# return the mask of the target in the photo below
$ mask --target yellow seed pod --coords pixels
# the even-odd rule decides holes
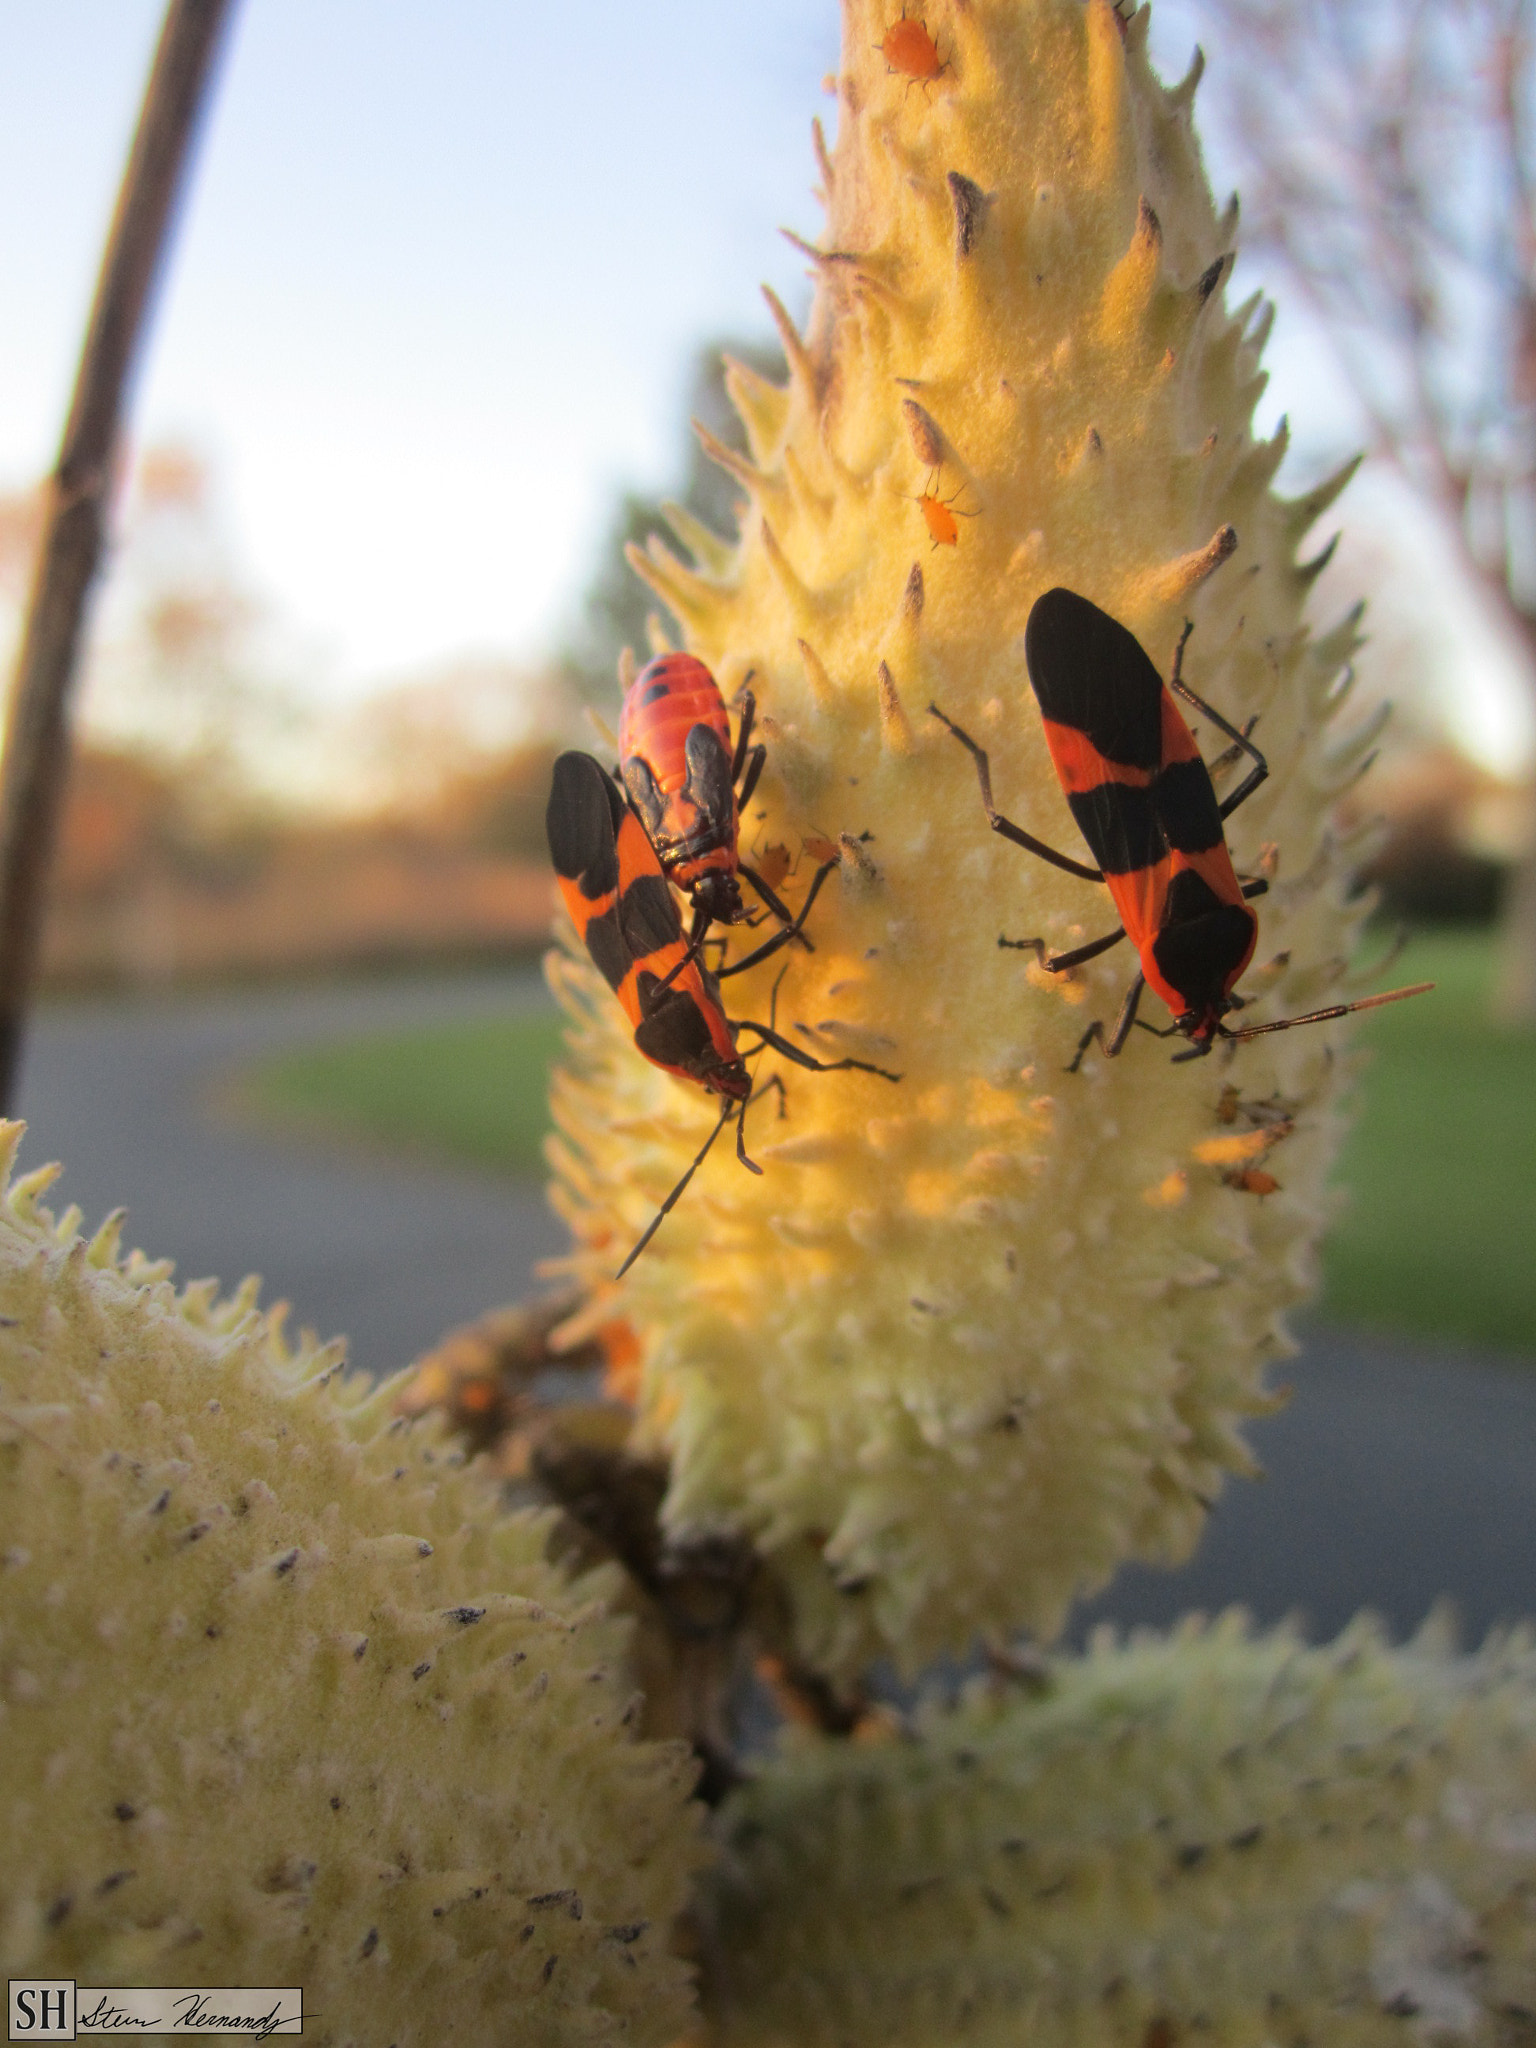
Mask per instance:
[[[1054,1665],[1028,1695],[989,1689],[884,1744],[803,1738],[786,1746],[719,1815],[722,1857],[704,1886],[705,2004],[709,2048],[1014,2048],[1168,2048],[1187,2041],[1232,2048],[1308,2040],[1338,2048],[1397,2048],[1403,2041],[1502,2044],[1524,2039],[1536,1997],[1536,1924],[1528,1905],[1536,1864],[1536,1657],[1526,1634],[1456,1659],[1435,1625],[1401,1651],[1359,1622],[1328,1648],[1308,1648],[1288,1631],[1253,1639],[1237,1615]]]
[[[1186,679],[1234,725],[1253,720],[1272,775],[1230,823],[1238,873],[1270,872],[1244,1021],[1275,1019],[1335,996],[1361,911],[1345,902],[1350,849],[1329,832],[1331,799],[1356,771],[1364,743],[1335,732],[1357,618],[1313,636],[1302,615],[1316,565],[1296,552],[1346,476],[1290,502],[1270,491],[1286,438],[1253,438],[1266,312],[1224,304],[1236,219],[1213,206],[1190,125],[1194,77],[1168,91],[1147,67],[1145,9],[1126,23],[1105,0],[935,0],[927,21],[947,68],[916,90],[879,53],[890,7],[845,0],[845,51],[814,310],[804,339],[772,301],[789,365],[783,388],[732,371],[751,459],[721,453],[748,500],[734,545],[679,528],[691,566],[658,541],[633,560],[729,695],[750,676],[770,757],[741,829],[745,854],[786,846],[801,864],[780,886],[793,905],[828,848],[841,856],[807,927],[813,939],[722,985],[732,1016],[767,1023],[822,1061],[853,1057],[902,1074],[808,1073],[767,1049],[745,1131],[762,1178],[741,1171],[723,1139],[619,1292],[645,1350],[638,1433],[671,1456],[670,1529],[748,1531],[785,1587],[802,1656],[840,1672],[892,1651],[911,1667],[985,1629],[1056,1631],[1070,1602],[1128,1559],[1182,1560],[1226,1474],[1250,1468],[1239,1425],[1268,1406],[1263,1367],[1286,1350],[1282,1315],[1311,1285],[1344,1072],[1332,1026],[1283,1034],[1184,1066],[1138,1032],[1119,1059],[1065,1072],[1087,1024],[1112,1021],[1137,963],[1128,944],[1054,977],[1000,935],[1068,950],[1117,924],[1109,895],[989,832],[971,759],[927,710],[934,703],[988,749],[998,808],[1073,858],[1088,858],[1053,771],[1023,653],[1033,603],[1063,585],[1124,621],[1165,675],[1187,617]],[[710,1130],[717,1104],[639,1058],[615,1001],[571,943],[550,971],[573,1020],[569,1062],[554,1084],[556,1202],[576,1234],[573,1269],[612,1316],[614,1273]],[[1282,1136],[1260,1171],[1212,1166],[1199,1148],[1231,1132],[1230,1090]],[[1242,773],[1191,714],[1220,793]],[[727,935],[732,957],[763,940],[761,929]]]
[[[21,1127],[0,1123],[0,1875],[0,1965],[7,1975],[114,1985],[303,1986],[307,2036],[323,2043],[585,2043],[615,2035],[665,2048],[691,2008],[689,1973],[669,1939],[699,1856],[690,1759],[680,1745],[636,1741],[626,1626],[604,1609],[617,1575],[572,1576],[548,1559],[549,1519],[501,1511],[494,1480],[426,1425],[394,1416],[397,1387],[343,1379],[341,1347],[284,1343],[279,1319],[256,1312],[254,1282],[220,1302],[212,1281],[174,1290],[166,1266],[118,1253],[119,1215],[88,1243],[36,1202],[53,1170],[4,1186]]]

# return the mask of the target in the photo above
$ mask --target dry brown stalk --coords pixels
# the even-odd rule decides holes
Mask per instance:
[[[235,0],[169,0],[138,124],[115,208],[57,461],[47,485],[43,533],[11,695],[0,778],[0,1114],[12,1112],[25,1020],[39,952],[44,894],[57,832],[69,754],[69,710],[88,598],[99,564],[126,394],[214,63]]]

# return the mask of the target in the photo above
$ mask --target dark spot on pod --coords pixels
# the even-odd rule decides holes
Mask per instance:
[[[541,1983],[548,1985],[558,1961],[558,1956],[552,1955],[547,1958],[541,1972]]]
[[[1204,304],[1213,294],[1221,282],[1229,259],[1224,255],[1209,265],[1198,281],[1196,292],[1199,303]]]
[[[427,1660],[420,1663],[412,1670],[412,1680],[418,1680],[430,1672],[432,1668],[431,1661]]]
[[[909,397],[901,400],[901,408],[915,453],[926,468],[937,468],[943,463],[946,443],[942,430],[923,406],[914,399]]]
[[[914,621],[921,616],[925,599],[924,581],[921,564],[914,562],[909,573],[903,596],[902,609],[904,615]]]
[[[526,1902],[533,1907],[564,1906],[573,1920],[581,1920],[583,1911],[583,1905],[580,1896],[574,1889],[566,1888],[543,1894],[530,1896]]]
[[[368,1931],[361,1944],[359,1954],[359,1959],[366,1959],[373,1953],[377,1946],[379,1937],[377,1928],[373,1927]]]
[[[445,1611],[445,1618],[455,1621],[464,1626],[472,1625],[483,1619],[487,1610],[481,1606],[463,1605]]]
[[[47,1925],[51,1928],[59,1927],[69,1915],[73,1903],[72,1896],[66,1894],[57,1899],[49,1908],[45,1917]]]
[[[125,1801],[119,1801],[113,1808],[114,1815],[121,1822],[127,1823],[137,1818],[137,1808]]]
[[[368,1647],[369,1638],[365,1637],[355,1646],[353,1653],[354,1661],[361,1661]]]
[[[339,1795],[331,1795],[329,1802],[330,1807],[332,1811],[339,1811],[342,1805],[342,1801]]]
[[[133,1878],[137,1873],[131,1869],[123,1869],[110,1874],[100,1882],[97,1888],[98,1894],[103,1895],[108,1894]]]
[[[299,1548],[294,1548],[286,1553],[275,1562],[273,1568],[275,1575],[279,1577],[285,1576],[293,1570],[299,1558]]]
[[[172,1491],[168,1488],[164,1488],[148,1510],[151,1515],[158,1515],[164,1512],[169,1503]]]
[[[650,1924],[646,1919],[633,1923],[611,1927],[608,1931],[608,1938],[626,1945],[630,1945],[637,1941],[647,1930]]]
[[[991,198],[974,181],[956,172],[949,172],[947,179],[956,221],[956,247],[958,257],[964,258],[971,254],[984,223]]]
[[[1228,1847],[1234,1850],[1243,1850],[1256,1845],[1262,1836],[1263,1830],[1260,1825],[1254,1824],[1229,1838]]]
[[[1180,1870],[1192,1870],[1205,1860],[1208,1852],[1206,1844],[1186,1844],[1177,1849],[1175,1860]]]

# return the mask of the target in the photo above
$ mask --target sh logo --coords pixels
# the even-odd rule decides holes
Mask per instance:
[[[76,1983],[72,1980],[10,1980],[8,1984],[8,2035],[11,2042],[73,2040],[76,2036]]]

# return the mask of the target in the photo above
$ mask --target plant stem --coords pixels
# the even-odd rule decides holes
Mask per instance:
[[[0,779],[0,1113],[11,1113],[24,1026],[40,948],[43,899],[59,822],[69,753],[68,714],[89,594],[99,565],[124,401],[216,54],[235,0],[170,0],[112,222],[57,461],[49,479],[42,540],[11,694]]]

